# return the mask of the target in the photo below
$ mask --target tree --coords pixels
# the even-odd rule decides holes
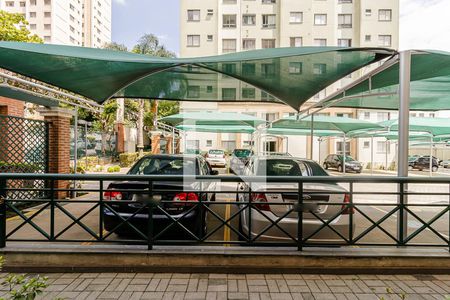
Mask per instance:
[[[27,27],[29,24],[23,15],[18,13],[9,13],[5,11],[0,10],[0,41],[15,41],[24,42],[43,43],[43,40],[39,36],[31,34]]]
[[[124,44],[120,44],[116,42],[110,42],[112,43],[107,43],[102,47],[105,49],[117,51],[128,52],[128,48]]]

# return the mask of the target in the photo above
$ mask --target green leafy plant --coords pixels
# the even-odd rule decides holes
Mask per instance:
[[[109,173],[120,172],[120,166],[116,165],[117,166],[112,166],[108,167],[107,172]]]

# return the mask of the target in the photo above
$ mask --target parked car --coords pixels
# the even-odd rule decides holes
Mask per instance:
[[[326,169],[333,168],[338,170],[338,172],[343,172],[343,155],[331,154],[329,155],[328,155],[324,161],[323,166]],[[346,156],[345,169],[346,172],[353,171],[357,173],[361,173],[362,171],[362,164],[354,159],[350,156]]]
[[[445,168],[449,168],[450,166],[450,160],[443,160],[441,164],[441,166]]]
[[[199,154],[201,153],[199,149],[186,149],[184,152],[184,154]]]
[[[215,193],[196,193],[191,191],[199,190],[200,182],[170,181],[153,181],[153,189],[158,191],[153,196],[162,201],[160,206],[165,212],[155,208],[153,215],[154,236],[159,233],[172,223],[170,216],[176,220],[181,219],[180,223],[199,237],[206,234],[206,210],[204,206],[199,206],[192,210],[192,205],[200,200],[205,201],[214,201]],[[146,209],[142,210],[145,205],[140,199],[146,196],[142,192],[149,188],[149,183],[144,181],[118,181],[110,184],[104,194],[104,199],[107,206],[103,211],[104,228],[109,231],[113,231],[120,235],[136,235],[136,231],[128,224],[121,224],[122,220],[130,218],[129,222],[143,233],[147,233],[148,220],[149,216]],[[127,174],[132,175],[181,175],[185,174],[194,175],[218,175],[217,171],[211,170],[205,159],[199,155],[184,156],[180,155],[148,155],[137,161]],[[164,234],[164,238],[168,237],[193,239],[180,225],[175,224]],[[203,182],[202,190],[215,190],[214,183]],[[124,200],[133,201],[123,203]]]
[[[292,155],[290,153],[286,152],[266,152],[265,155],[268,156],[287,156],[292,157]]]
[[[434,156],[432,156],[434,160],[435,159],[437,161],[440,166],[442,162],[443,161],[438,158]],[[427,155],[423,155],[425,156],[420,156],[423,157],[428,158],[431,156]]]
[[[424,155],[423,157],[419,157],[417,160],[411,161],[408,162],[410,168],[413,169],[417,169],[420,171],[427,169],[429,170],[430,166],[430,161],[429,156],[425,157]],[[432,172],[434,172],[438,171],[439,166],[438,161],[434,158],[433,157],[432,164]]]
[[[250,202],[259,203],[252,208],[249,215],[249,208],[244,208],[245,204],[240,205],[241,210],[239,225],[240,233],[244,236],[248,236],[250,227],[252,237],[260,235],[257,240],[291,240],[284,232],[275,226],[265,231],[267,227],[274,222],[293,237],[297,236],[298,211],[289,212],[298,200],[298,184],[285,182],[257,183],[249,183],[243,182],[238,185],[237,202]],[[345,189],[336,184],[315,182],[303,184],[303,238],[308,237],[321,227],[324,223],[333,218],[342,210],[342,213],[331,222],[331,227],[345,237],[349,238],[350,220],[349,215],[353,214],[353,210],[342,206],[350,202],[350,196]],[[330,176],[315,161],[292,157],[255,157],[251,158],[244,171],[245,176]],[[325,227],[311,237],[311,241],[343,241],[332,229]],[[270,204],[270,202],[280,204]],[[320,217],[323,221],[316,218]],[[251,195],[249,193],[251,187]],[[328,205],[332,203],[336,205]]]
[[[234,149],[232,153],[230,161],[230,171],[235,174],[240,174],[243,172],[242,171],[252,155],[254,154],[252,150],[248,149]]]
[[[212,149],[207,152],[206,157],[207,162],[213,167],[226,167],[227,163],[225,152],[224,150],[214,149]]]

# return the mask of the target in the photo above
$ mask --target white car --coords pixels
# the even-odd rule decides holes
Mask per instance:
[[[225,157],[225,153],[224,150],[214,149],[210,149],[206,155],[206,159],[210,166],[213,167],[226,167],[227,163],[227,161]]]
[[[242,202],[241,208],[239,230],[244,237],[249,237],[249,229],[251,228],[251,237],[257,241],[285,241],[297,238],[298,214],[296,210],[298,193],[298,184],[294,182],[285,182],[255,183],[246,182],[238,184],[238,202]],[[353,209],[345,206],[350,202],[350,196],[346,190],[337,184],[329,183],[318,183],[312,182],[303,184],[303,239],[308,238],[307,242],[333,242],[345,245],[345,241],[339,234],[348,239],[351,226],[354,230],[354,223],[350,225],[351,220],[350,215],[354,213]],[[329,176],[315,161],[291,157],[269,157],[252,157],[244,170],[244,176]],[[245,204],[249,201],[253,203],[250,214]],[[320,228],[326,222],[330,220],[329,227]],[[268,230],[268,227],[275,222],[280,228],[273,226]]]

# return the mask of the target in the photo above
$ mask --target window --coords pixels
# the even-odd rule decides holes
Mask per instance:
[[[338,17],[338,28],[352,28],[352,15],[350,14],[339,14]]]
[[[324,47],[327,46],[327,40],[325,39],[314,39],[314,46]]]
[[[290,18],[289,22],[292,24],[298,23],[302,23],[303,21],[303,13],[301,12],[290,12]]]
[[[364,143],[363,147],[365,148],[369,148],[370,146],[370,141],[364,141]]]
[[[351,47],[351,39],[338,39],[338,46],[341,47]]]
[[[47,5],[51,5],[51,0],[44,0],[44,4]]]
[[[236,39],[223,39],[222,52],[225,53],[229,53],[236,52]]]
[[[44,17],[46,18],[50,18],[51,16],[51,12],[44,12]]]
[[[276,0],[262,0],[262,3],[265,4],[275,4],[276,2]]]
[[[187,38],[187,46],[190,47],[199,47],[200,45],[200,35],[188,35]]]
[[[30,12],[29,14],[30,18],[35,18],[36,16],[36,12]]]
[[[30,29],[32,30],[36,30],[37,25],[35,24],[30,24]]]
[[[325,14],[315,14],[314,17],[314,25],[326,25],[327,23],[327,15]]]
[[[225,100],[236,100],[236,88],[222,88],[222,99]]]
[[[7,1],[5,2],[6,6],[7,7],[14,7],[14,1]]]
[[[223,28],[236,28],[236,15],[223,15]]]
[[[70,20],[74,22],[75,20],[75,19],[71,14],[70,16]]]
[[[30,0],[30,5],[35,6],[36,4],[36,0]]]
[[[75,32],[75,28],[71,26],[69,26],[71,32]]]
[[[213,86],[207,86],[206,92],[208,93],[212,93],[213,91]]]
[[[222,65],[222,70],[224,73],[231,74],[235,74],[236,72],[236,64],[232,63],[225,63],[223,64]]]
[[[352,3],[352,0],[338,0],[338,4]]]
[[[302,72],[302,63],[300,62],[290,62],[289,65],[289,73],[292,74],[301,74]]]
[[[223,0],[223,3],[226,4],[236,4],[237,2],[237,0]]]
[[[187,97],[190,98],[200,98],[200,86],[188,86]]]
[[[256,25],[256,15],[243,15],[243,25],[249,26],[250,25]]]
[[[366,17],[367,16],[371,16],[372,12],[372,10],[370,9],[366,9],[365,12]]]
[[[378,141],[377,144],[377,153],[390,153],[390,143],[388,143],[384,141]]]
[[[206,140],[206,147],[212,147],[212,140]]]
[[[269,122],[270,122],[274,121],[278,119],[278,113],[265,113],[265,120]]]
[[[188,15],[188,21],[192,22],[196,22],[200,21],[200,10],[189,10],[187,11]]]
[[[365,35],[365,40],[366,42],[370,42],[371,40],[371,35]]]
[[[51,24],[44,24],[44,29],[46,30],[50,30],[51,28]],[[71,28],[72,30],[72,27]]]
[[[242,66],[242,74],[247,76],[250,75],[255,75],[256,73],[256,68],[255,64],[249,63],[243,63]]]
[[[213,16],[214,12],[214,10],[212,9],[208,9],[207,12],[208,17],[209,16]]]
[[[370,118],[370,112],[364,112],[364,118],[365,120],[369,120]]]
[[[256,48],[256,43],[255,39],[243,39],[243,50],[251,50]]]
[[[326,64],[322,64],[318,63],[313,65],[313,74],[317,75],[321,75],[326,74]]]
[[[273,78],[275,74],[275,65],[270,63],[268,64],[261,64],[261,75],[265,78]]]
[[[44,36],[44,41],[47,42],[51,42],[51,37],[49,36]]]
[[[392,21],[392,10],[390,9],[380,9],[378,12],[378,19],[379,21],[388,22]]]
[[[435,118],[435,113],[430,113],[429,116],[431,118]]]
[[[268,48],[275,48],[275,39],[262,39],[262,47],[263,49]]]
[[[425,114],[423,113],[419,113],[419,117],[423,118],[424,116],[425,118]]]
[[[255,99],[255,97],[256,93],[255,88],[243,88],[242,91],[242,98],[245,99]]]
[[[26,2],[21,1],[20,3],[20,7],[25,7],[26,6]]]
[[[377,112],[377,121],[380,122],[385,121],[390,119],[390,115],[389,112]]]
[[[378,41],[379,39],[379,45],[382,46],[390,47],[392,44],[392,36],[390,35],[379,35]]]
[[[302,37],[291,37],[290,40],[290,47],[302,47],[303,41],[302,42]]]
[[[276,28],[276,15],[272,14],[268,15],[263,15],[262,18],[262,27],[265,28],[269,28],[273,29]]]
[[[261,100],[264,101],[274,101],[275,99],[276,98],[264,91],[261,91]]]
[[[187,140],[186,143],[186,148],[189,149],[199,149],[199,144],[200,146],[199,140]]]
[[[207,35],[207,41],[211,42],[212,40],[213,42],[213,35]]]

